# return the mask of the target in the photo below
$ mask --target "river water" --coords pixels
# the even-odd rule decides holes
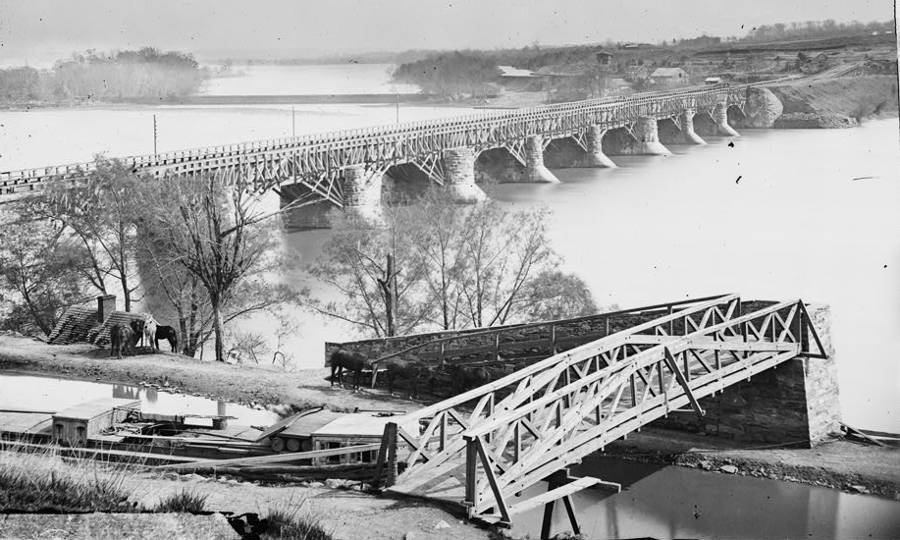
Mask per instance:
[[[612,170],[571,169],[554,171],[562,182],[554,185],[499,185],[491,196],[511,206],[546,205],[553,213],[550,231],[555,248],[565,259],[565,269],[585,278],[600,305],[635,306],[719,293],[740,292],[745,298],[800,299],[831,304],[844,420],[859,427],[900,432],[900,319],[897,230],[898,120],[889,118],[847,130],[747,130],[731,145],[723,138],[710,138],[708,146],[672,146],[673,157],[612,157],[620,167]],[[298,105],[293,114],[289,105],[168,107],[95,107],[6,111],[0,121],[0,171],[86,160],[103,150],[113,156],[146,153],[153,151],[153,115],[157,117],[159,151],[393,123],[398,111],[391,105]],[[263,88],[274,94],[333,93],[336,87],[351,92],[389,88],[388,66],[235,66],[248,71],[248,76],[212,80],[208,93],[254,93]],[[324,340],[351,340],[358,335],[344,326],[298,312],[297,334],[287,343],[300,368],[322,366]],[[316,259],[329,235],[328,230],[287,233],[284,244],[299,251],[306,262]],[[468,108],[400,107],[400,121],[469,114]],[[281,278],[297,284],[303,277],[299,267]],[[359,87],[349,84],[359,74]]]

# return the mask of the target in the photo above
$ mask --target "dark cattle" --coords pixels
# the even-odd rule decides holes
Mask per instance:
[[[452,379],[453,383],[456,387],[458,392],[461,392],[484,385],[492,381],[493,375],[492,371],[488,368],[484,367],[475,367],[452,365],[447,365],[447,370]]]
[[[407,394],[407,399],[414,397],[418,397],[418,387],[421,382],[429,380],[431,373],[429,367],[410,360],[406,360],[395,358],[383,361],[382,365],[385,369],[385,378],[387,382],[389,393],[393,393],[393,387],[397,378],[402,379],[406,382]]]
[[[110,331],[111,351],[110,356],[116,355],[118,359],[122,359],[123,350],[127,355],[129,352],[134,353],[134,335],[132,329],[127,326],[114,325]]]
[[[165,339],[170,343],[171,352],[178,352],[178,339],[176,330],[172,326],[159,325],[156,330],[155,337],[155,341],[156,349],[159,350],[159,339]]]
[[[331,385],[334,386],[335,376],[337,372],[338,381],[343,387],[342,375],[344,370],[351,371],[355,373],[354,384],[354,388],[359,390],[359,381],[362,370],[370,367],[371,365],[366,356],[358,353],[342,349],[338,349],[332,355],[330,360],[331,368]]]
[[[136,346],[139,340],[143,347],[144,335],[144,324],[145,324],[143,320],[133,320],[129,323],[133,334],[133,345]]]

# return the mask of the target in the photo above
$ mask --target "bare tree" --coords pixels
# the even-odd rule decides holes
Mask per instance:
[[[594,304],[588,293],[587,301],[569,297],[585,294],[587,288],[573,286],[570,277],[564,286],[552,289],[566,297],[554,309],[536,310],[526,301],[539,299],[548,306],[550,301],[540,295],[541,283],[564,275],[557,271],[560,261],[550,246],[546,232],[547,210],[539,209],[512,212],[493,200],[476,205],[458,205],[443,193],[435,190],[424,195],[415,204],[390,207],[384,210],[385,221],[380,226],[352,216],[339,216],[335,222],[334,234],[320,259],[312,269],[312,275],[336,289],[342,300],[336,301],[313,300],[313,307],[321,313],[349,322],[377,336],[393,335],[391,328],[401,333],[432,328],[447,329],[490,326],[528,320],[549,313],[576,316],[585,311],[585,301]],[[393,289],[383,285],[392,278],[396,283]],[[400,322],[392,327],[392,319]]]
[[[225,324],[237,318],[296,298],[298,293],[287,286],[268,283],[264,276],[282,266],[285,262],[276,255],[274,227],[267,227],[269,220],[281,212],[307,204],[309,200],[299,199],[275,212],[264,212],[251,182],[239,177],[231,186],[223,186],[210,175],[197,178],[169,178],[144,185],[141,198],[144,208],[140,220],[141,228],[150,232],[164,249],[156,254],[147,253],[159,263],[165,258],[184,269],[184,274],[175,273],[176,283],[202,286],[202,295],[193,285],[187,311],[183,309],[186,299],[182,296],[172,298],[174,305],[183,307],[179,315],[180,322],[187,320],[198,335],[197,342],[206,340],[201,330],[207,325],[190,319],[204,317],[204,305],[208,305],[210,331],[215,340],[216,361],[225,361]]]

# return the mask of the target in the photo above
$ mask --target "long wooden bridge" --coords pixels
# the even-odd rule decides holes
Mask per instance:
[[[510,525],[515,515],[562,499],[578,532],[569,495],[588,486],[618,487],[595,477],[573,478],[568,469],[590,454],[657,419],[686,407],[703,416],[700,400],[796,358],[826,358],[826,351],[802,300],[742,304],[739,296],[733,294],[623,312],[639,324],[543,359],[491,383],[414,412],[387,427],[379,458],[380,462],[400,461],[400,476],[387,475],[390,492],[465,505],[470,518]],[[522,493],[542,481],[550,482],[547,492],[526,496]],[[410,433],[397,425],[415,425],[417,419],[420,429]]]
[[[134,173],[155,177],[212,174],[226,183],[240,181],[260,192],[288,184],[300,184],[306,191],[337,206],[365,206],[380,196],[381,178],[392,166],[412,164],[436,184],[449,185],[461,199],[476,199],[483,195],[474,183],[474,160],[481,151],[504,148],[524,171],[524,181],[553,181],[552,175],[544,168],[542,153],[552,139],[571,138],[585,153],[584,166],[608,166],[612,164],[604,154],[603,135],[612,130],[622,130],[619,145],[625,153],[659,153],[664,151],[657,138],[657,121],[673,121],[688,143],[703,143],[693,130],[694,114],[706,114],[721,133],[736,135],[726,122],[728,107],[744,108],[748,86],[715,85],[561,104],[288,138],[252,142],[149,155],[120,158]],[[0,198],[34,192],[53,179],[76,182],[92,172],[97,165],[87,162],[0,173]]]

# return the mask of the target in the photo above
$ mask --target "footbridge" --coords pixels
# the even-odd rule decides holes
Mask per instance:
[[[288,186],[341,207],[367,208],[379,205],[383,178],[393,168],[408,165],[431,182],[447,187],[460,202],[473,202],[485,197],[476,184],[476,161],[482,153],[502,149],[502,166],[493,170],[500,181],[549,182],[557,181],[544,164],[543,154],[552,140],[568,139],[582,153],[573,166],[596,167],[614,166],[607,154],[655,154],[668,153],[659,137],[662,132],[673,141],[701,145],[703,141],[694,129],[694,116],[704,120],[710,133],[738,135],[728,124],[728,108],[742,110],[747,101],[748,86],[715,85],[576,102],[434,120],[148,155],[119,158],[136,173],[150,177],[213,175],[228,183],[240,180],[259,193],[271,189],[282,190]],[[0,199],[40,190],[47,182],[56,179],[77,182],[95,169],[95,164],[90,162],[0,173]]]
[[[546,357],[485,385],[414,412],[387,426],[379,455],[379,479],[390,492],[464,505],[470,518],[509,525],[518,514],[563,500],[577,533],[577,525],[569,496],[579,490],[591,487],[619,489],[616,485],[595,477],[574,477],[569,469],[590,454],[652,422],[687,411],[701,418],[706,414],[704,404],[714,395],[757,384],[749,393],[772,401],[765,406],[776,408],[774,422],[794,423],[791,409],[802,408],[808,434],[831,421],[816,419],[832,413],[814,410],[837,408],[837,394],[827,398],[817,397],[819,372],[828,372],[829,344],[826,336],[819,338],[823,312],[799,300],[776,302],[743,302],[734,294],[618,312],[605,319],[605,324],[631,321],[631,326]],[[447,353],[454,338],[439,338],[402,351],[403,356],[434,346]],[[758,385],[776,388],[774,394],[760,396]],[[526,325],[502,330],[523,335]],[[755,403],[744,401],[742,414],[749,414]],[[587,333],[592,331],[584,318],[575,320]],[[759,419],[744,417],[738,421],[760,425]],[[419,429],[411,433],[398,426],[417,425]],[[534,487],[543,481],[549,483],[546,492]],[[380,475],[384,463],[388,464],[386,478]],[[559,338],[554,345],[565,348],[565,340]],[[480,348],[490,356],[498,349]],[[556,321],[555,328],[566,326],[566,321]],[[468,333],[469,339],[486,333]],[[529,338],[529,350],[538,344]],[[467,355],[480,347],[468,347]]]

